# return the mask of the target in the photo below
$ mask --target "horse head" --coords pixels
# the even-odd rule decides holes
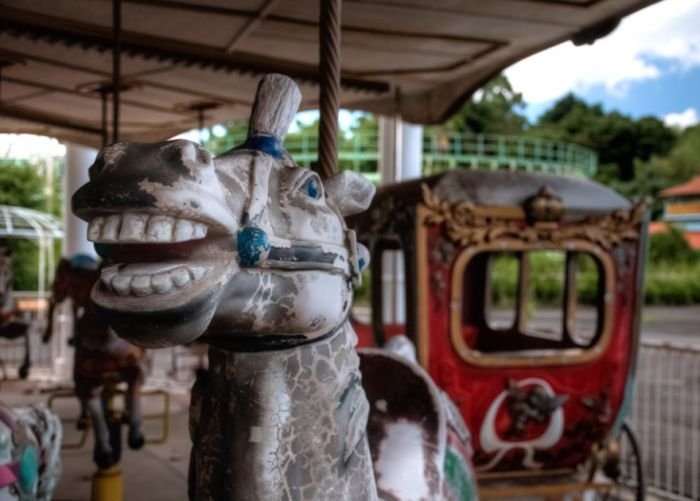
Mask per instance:
[[[346,320],[351,304],[353,284],[370,259],[367,250],[356,242],[354,232],[347,229],[343,217],[366,209],[374,193],[374,186],[358,173],[342,172],[324,182],[314,171],[297,166],[281,145],[301,98],[297,87],[287,77],[269,74],[259,85],[246,143],[216,158],[195,143],[181,139],[157,143],[117,143],[101,151],[89,171],[89,181],[73,196],[73,211],[89,223],[88,237],[110,265],[104,267],[91,295],[95,307],[121,336],[141,346],[156,347],[186,343],[205,334],[210,343],[235,346],[243,343],[276,346],[317,339],[334,331]]]

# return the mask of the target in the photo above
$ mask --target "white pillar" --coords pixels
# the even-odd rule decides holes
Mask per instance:
[[[378,123],[378,136],[379,142],[378,147],[379,151],[378,166],[382,185],[394,182],[397,178],[396,173],[396,169],[398,162],[396,157],[398,148],[396,143],[398,135],[396,129],[399,118],[395,116],[379,116]]]
[[[421,177],[422,173],[422,161],[423,131],[422,126],[414,125],[402,122],[399,116],[379,117],[379,167],[383,184]],[[405,276],[404,271],[404,256],[402,251],[385,251],[382,256],[382,270],[383,317],[385,324],[405,324],[406,316]]]
[[[84,184],[88,181],[88,168],[94,161],[97,154],[97,149],[67,143],[64,173],[63,198],[63,204],[64,238],[62,248],[62,256],[69,259],[78,254],[96,255],[93,244],[87,240],[87,223],[74,216],[71,209],[71,199],[73,194]],[[53,367],[53,376],[59,380],[71,380],[72,372],[74,355],[73,348],[68,345],[68,340],[71,336],[73,331],[72,306],[66,300],[54,313],[54,331],[52,339]]]
[[[66,158],[64,178],[64,210],[63,214],[65,231],[62,252],[63,257],[70,258],[77,254],[84,254],[95,256],[93,244],[87,240],[87,223],[74,216],[71,209],[71,199],[73,194],[84,184],[88,182],[88,168],[94,161],[98,152],[93,148],[67,143],[66,148]]]
[[[403,122],[401,128],[401,153],[400,157],[401,165],[399,180],[406,180],[422,177],[423,138],[423,127],[419,125],[415,125]]]

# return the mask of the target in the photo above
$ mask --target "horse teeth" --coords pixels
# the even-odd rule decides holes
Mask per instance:
[[[165,215],[150,215],[146,213],[129,212],[122,214],[114,214],[104,217],[99,216],[92,219],[88,227],[88,239],[93,242],[104,243],[122,242],[127,243],[151,243],[156,242],[161,243],[182,242],[206,237],[209,228],[206,224],[182,218],[177,218]]]
[[[175,224],[173,235],[173,240],[176,242],[186,241],[191,239],[194,233],[194,227],[193,223],[188,220],[184,219],[178,219]]]
[[[111,282],[113,288],[116,293],[122,296],[128,296],[130,292],[130,285],[132,280],[132,276],[122,275],[115,275]]]
[[[151,286],[151,280],[150,276],[137,276],[132,279],[130,284],[132,293],[139,297],[147,296],[153,293],[153,290]]]
[[[107,217],[102,231],[101,241],[108,242],[116,242],[118,239],[119,230],[122,217],[118,214],[114,214]]]
[[[125,213],[122,219],[121,230],[119,236],[119,242],[140,242],[144,240],[144,237],[147,223],[149,219],[148,214],[142,213]]]
[[[173,281],[168,273],[164,273],[155,275],[151,279],[151,285],[157,294],[163,294],[167,292],[171,289],[173,285]]]
[[[169,273],[172,278],[173,282],[178,288],[182,288],[189,284],[190,280],[190,276],[188,272],[185,268],[179,268]]]
[[[201,239],[207,236],[207,230],[208,229],[206,225],[202,223],[195,223],[194,226],[194,238],[197,239]]]
[[[104,217],[95,217],[90,221],[88,229],[88,241],[96,241],[100,238],[105,221]]]
[[[103,268],[100,275],[100,279],[103,285],[109,290],[113,290],[112,285],[112,280],[116,275],[118,271],[118,265],[111,265]]]
[[[190,265],[189,270],[191,276],[194,280],[198,280],[204,276],[207,272],[207,268],[200,266],[191,266]]]
[[[152,216],[149,220],[145,238],[149,241],[162,242],[171,242],[173,235],[174,218],[167,216]]]

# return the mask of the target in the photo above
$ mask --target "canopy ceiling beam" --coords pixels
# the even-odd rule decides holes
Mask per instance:
[[[48,125],[83,133],[99,136],[103,135],[101,127],[96,127],[61,116],[39,112],[31,109],[17,106],[7,106],[0,104],[0,116],[27,121],[44,125]]]
[[[187,96],[216,101],[222,104],[233,106],[238,105],[248,107],[252,106],[252,102],[238,99],[235,100],[228,97],[203,92],[196,90],[148,80],[133,80],[131,75],[125,75],[124,80],[135,86],[154,88],[180,94]],[[48,58],[28,53],[22,53],[13,51],[13,53],[24,58],[26,60],[70,70],[94,75],[107,79],[111,78],[111,73],[99,70],[92,67],[84,66],[57,60],[52,58]]]
[[[318,83],[319,76],[317,67],[257,55],[240,53],[228,54],[213,47],[170,39],[166,39],[124,30],[121,39],[123,53],[141,57],[194,65],[205,68],[258,75],[274,72],[284,73],[298,80],[311,83]],[[5,32],[15,36],[24,36],[31,39],[62,43],[68,46],[75,45],[100,51],[110,50],[113,45],[113,37],[111,29],[10,7],[3,7],[0,11],[0,32]],[[390,87],[386,83],[353,78],[341,78],[341,83],[345,88],[376,93],[386,93]]]
[[[381,29],[344,23],[341,31],[348,33],[371,34],[380,36],[413,38],[431,40],[437,40],[451,42],[474,43],[496,43],[505,44],[505,41],[487,38],[464,35],[454,35],[431,32],[417,32],[401,30],[394,27],[390,29]],[[158,7],[176,10],[221,15],[239,18],[255,18],[259,15],[258,11],[183,2],[176,0],[123,0],[124,3],[146,5],[152,7]],[[310,28],[316,31],[320,28],[318,21],[276,14],[266,14],[265,19],[282,23]],[[344,4],[353,3],[348,0],[344,0]]]
[[[53,92],[93,100],[101,100],[98,90],[94,92],[81,91],[49,84],[8,76],[3,76],[3,81],[37,89],[40,89],[49,93]],[[132,106],[136,108],[182,116],[189,116],[189,113],[184,110],[180,110],[172,108],[168,108],[148,103],[121,98],[122,105]],[[17,102],[20,100],[14,100],[11,102]]]
[[[225,51],[229,54],[233,53],[238,45],[255,29],[259,26],[262,21],[267,17],[276,4],[278,4],[280,0],[265,0],[265,2],[255,16],[248,20],[245,24],[233,37],[226,47]]]

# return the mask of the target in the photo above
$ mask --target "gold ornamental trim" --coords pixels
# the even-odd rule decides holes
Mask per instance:
[[[424,221],[428,224],[445,224],[447,235],[451,240],[463,246],[489,243],[501,239],[521,240],[525,243],[550,243],[556,245],[572,240],[581,240],[590,242],[608,251],[625,241],[637,241],[640,236],[639,227],[645,211],[644,203],[637,204],[630,209],[620,209],[604,215],[592,216],[576,223],[560,225],[558,220],[552,220],[550,211],[549,217],[538,218],[538,213],[529,213],[528,208],[551,205],[554,196],[552,191],[545,187],[534,197],[528,200],[525,207],[479,207],[470,202],[460,202],[451,204],[435,195],[427,185],[422,184],[423,203],[428,211]]]

